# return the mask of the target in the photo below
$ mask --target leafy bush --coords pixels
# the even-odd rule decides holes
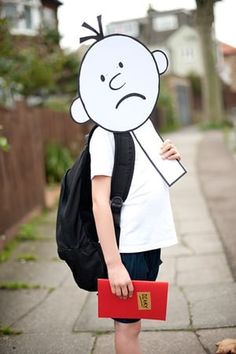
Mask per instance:
[[[187,77],[189,79],[191,86],[192,91],[194,95],[201,95],[202,93],[202,87],[201,80],[200,76],[194,73],[195,72],[190,72]]]
[[[53,88],[54,84],[54,77],[53,67],[48,64],[48,58],[42,58],[36,50],[32,48],[28,48],[26,49],[22,49],[18,57],[17,65],[18,69],[15,74],[14,78],[17,83],[21,85],[21,93],[26,97],[30,95],[35,94],[42,93],[43,91],[48,92]]]
[[[50,142],[52,143],[48,143],[45,147],[45,163],[46,179],[49,184],[60,182],[66,170],[72,165],[73,161],[72,155],[68,148],[60,146],[58,143]]]
[[[179,128],[179,124],[176,118],[174,109],[173,104],[173,100],[171,95],[168,91],[164,84],[162,84],[162,86],[160,90],[160,94],[158,100],[157,105],[160,110],[162,114],[164,119],[161,127],[161,131],[163,132],[167,132],[175,130]]]
[[[58,44],[60,36],[57,31],[46,28],[42,31],[34,43],[32,38],[32,45],[28,44],[28,46],[25,45],[18,51],[19,44],[15,45],[16,38],[10,34],[10,26],[7,19],[0,19],[0,76],[5,82],[7,87],[14,89],[14,92],[18,92],[22,95],[26,97],[33,95],[39,95],[43,97],[47,97],[51,94],[70,94],[72,98],[76,93],[75,78],[78,72],[79,61],[77,53],[68,53],[62,50]]]
[[[2,136],[0,136],[0,150],[5,151],[3,152],[8,152],[10,148],[10,146],[6,137]]]

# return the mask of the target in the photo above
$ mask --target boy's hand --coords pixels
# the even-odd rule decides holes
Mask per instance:
[[[171,140],[168,139],[164,141],[162,146],[161,149],[160,154],[163,159],[173,160],[175,159],[179,160],[181,159],[180,154],[177,149],[172,143]]]
[[[110,283],[112,293],[122,299],[127,299],[128,297],[132,297],[134,289],[133,286],[131,279],[128,272],[125,267],[122,263],[121,263],[108,267],[108,276]]]

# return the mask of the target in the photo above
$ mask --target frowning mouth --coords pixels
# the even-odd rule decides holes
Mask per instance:
[[[128,94],[121,98],[116,105],[115,109],[116,108],[117,109],[122,102],[126,99],[130,98],[131,97],[138,97],[144,100],[147,98],[143,95],[138,93],[131,93],[129,94]]]

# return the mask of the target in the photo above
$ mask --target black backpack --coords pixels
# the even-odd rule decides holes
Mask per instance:
[[[56,238],[59,257],[66,262],[71,269],[74,279],[79,287],[88,291],[97,291],[97,278],[107,278],[107,270],[102,251],[98,238],[92,208],[89,143],[96,126],[91,131],[81,155],[71,168],[67,171],[62,180],[60,197],[58,207],[56,229]],[[114,165],[111,183],[111,205],[116,235],[117,243],[119,246],[120,224],[120,216],[122,205],[128,194],[133,175],[135,155],[135,152],[133,140],[129,132],[123,132],[121,133],[114,133],[115,145],[115,152]]]

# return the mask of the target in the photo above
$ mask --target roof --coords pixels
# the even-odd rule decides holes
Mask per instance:
[[[57,0],[50,0],[58,6],[62,5],[62,2]]]
[[[178,9],[165,11],[158,11],[149,6],[146,17],[134,18],[127,20],[112,22],[108,25],[118,24],[135,21],[135,22],[139,23],[140,29],[139,39],[151,45],[156,43],[158,40],[158,43],[165,43],[172,34],[183,25],[187,25],[194,28],[194,15],[195,11],[193,10]],[[154,29],[153,26],[150,29],[150,21],[167,16],[172,15],[177,16],[178,20],[178,24],[177,28],[163,30],[159,31]]]
[[[62,3],[62,2],[58,0],[44,0],[44,1],[52,4],[53,5],[57,6],[57,7],[63,4]]]
[[[229,45],[225,43],[221,42],[218,44],[220,45],[220,49],[223,53],[224,56],[236,55],[236,48]]]

